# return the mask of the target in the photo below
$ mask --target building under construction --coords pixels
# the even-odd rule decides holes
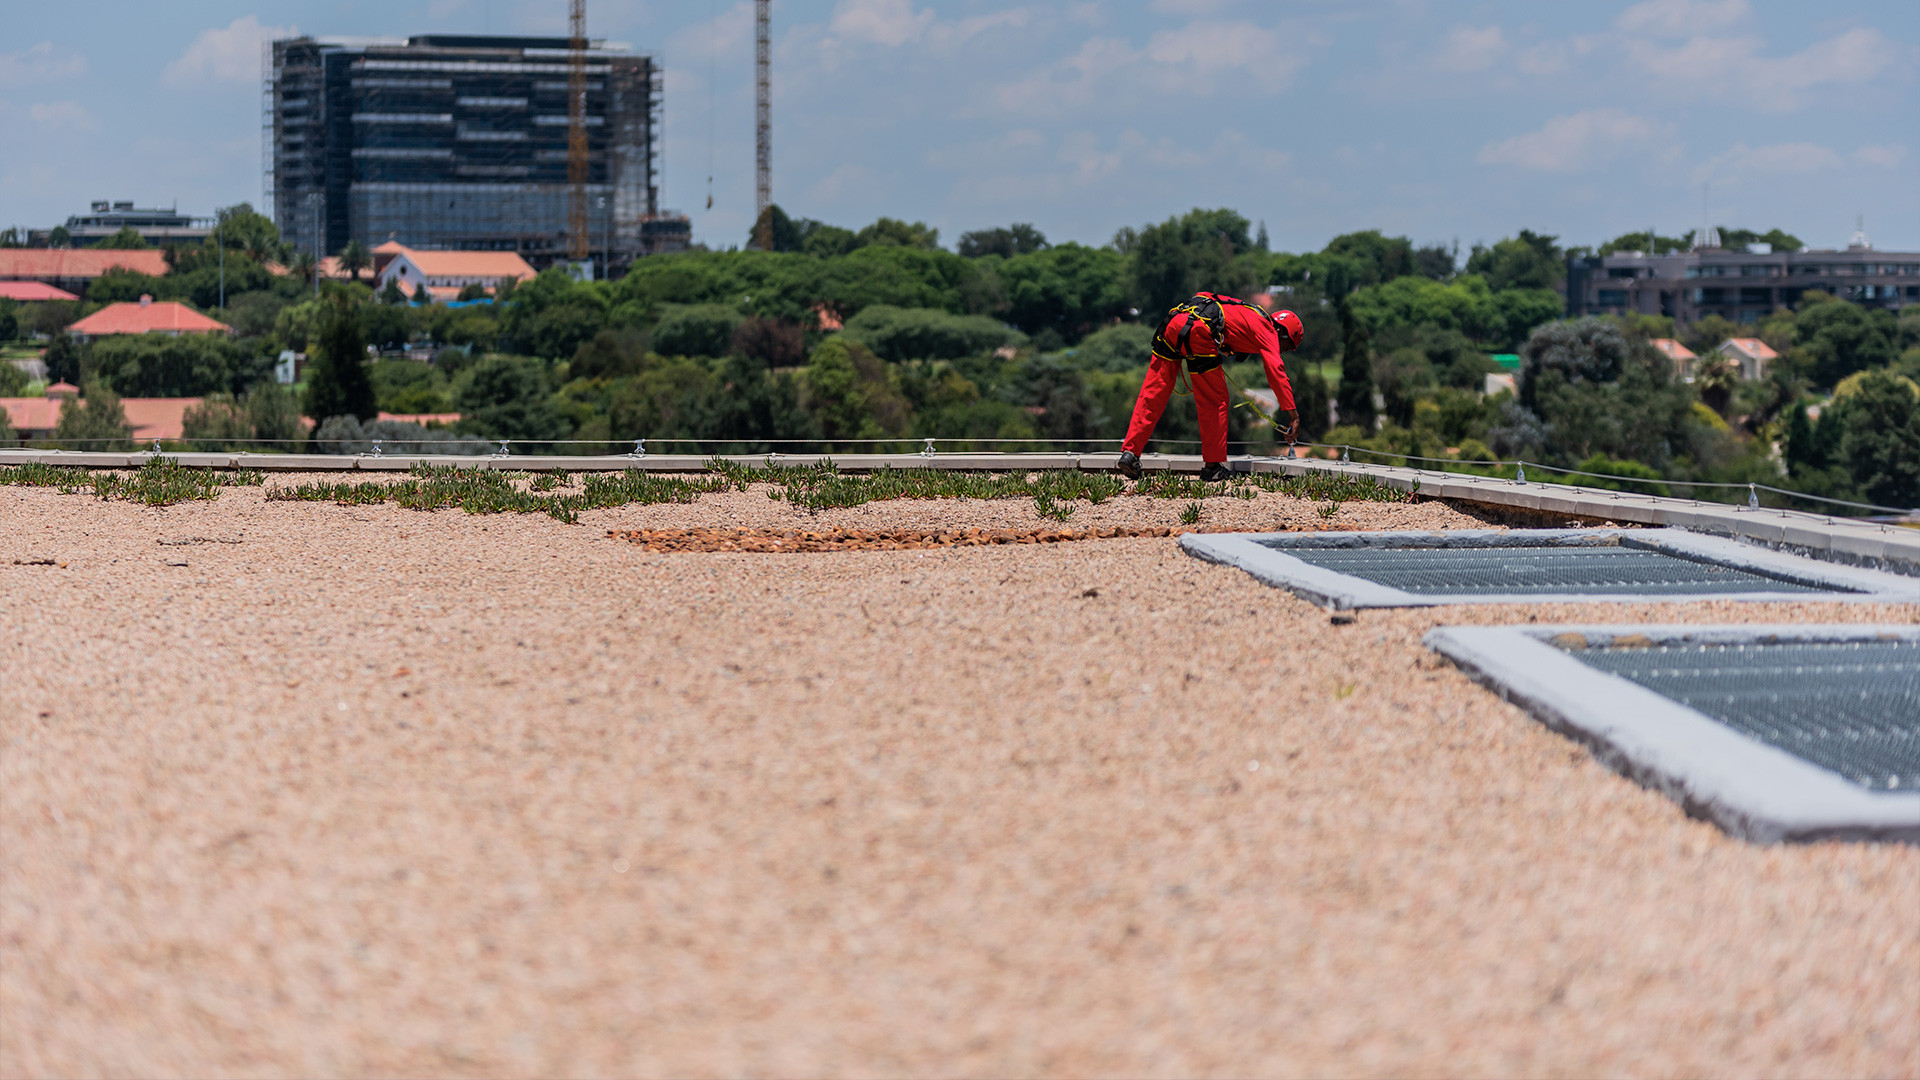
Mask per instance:
[[[355,238],[371,247],[392,239],[414,249],[512,250],[540,268],[565,259],[569,246],[569,38],[424,35],[405,39],[289,39],[272,42],[263,77],[263,137],[268,203],[283,236],[297,248],[331,255]],[[638,255],[685,249],[691,234],[686,217],[660,210],[657,178],[661,73],[653,58],[595,41],[587,43],[584,124],[589,151],[586,246],[597,273],[625,265]]]

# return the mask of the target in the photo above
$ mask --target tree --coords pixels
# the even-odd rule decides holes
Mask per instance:
[[[125,225],[114,234],[99,241],[92,246],[97,249],[128,250],[143,250],[152,248],[132,225]]]
[[[391,277],[378,295],[381,302],[389,305],[404,306],[408,301],[406,294],[400,285],[397,277]]]
[[[424,281],[417,285],[412,301],[415,305],[428,306],[432,304],[431,292]]]
[[[311,251],[301,250],[294,254],[289,269],[290,275],[302,282],[310,284],[316,281],[318,270],[318,261]]]
[[[1466,264],[1466,271],[1483,275],[1492,289],[1496,291],[1512,288],[1549,289],[1564,275],[1563,252],[1557,245],[1557,237],[1537,234],[1523,228],[1516,237],[1501,240],[1490,248],[1475,246]]]
[[[1720,232],[1723,246],[1729,249],[1743,249],[1752,244],[1768,244],[1774,252],[1794,252],[1805,246],[1800,239],[1777,228],[1762,233],[1751,230],[1721,227]]]
[[[1368,432],[1373,431],[1376,423],[1376,411],[1370,349],[1370,336],[1366,328],[1354,317],[1351,305],[1342,305],[1341,319],[1345,342],[1337,403],[1341,426],[1357,426]]]
[[[780,252],[791,252],[799,250],[805,238],[799,226],[776,204],[770,204],[757,218],[748,239],[749,246],[756,250]]]
[[[15,364],[0,360],[0,397],[16,397],[21,395],[30,381],[26,372]],[[1,414],[6,410],[0,410]]]
[[[1823,415],[1819,426],[1836,425],[1839,454],[1846,464],[1856,490],[1877,505],[1920,509],[1920,385],[1883,371],[1870,371],[1861,376],[1848,395],[1838,396],[1830,412]]]
[[[105,337],[91,345],[88,368],[90,375],[111,385],[119,393],[135,398],[200,396],[211,393],[236,392],[267,374],[267,361],[221,334],[191,334],[176,336],[153,334],[129,334]]]
[[[855,237],[856,247],[879,246],[894,246],[932,250],[938,248],[938,229],[929,227],[923,222],[908,223],[887,217],[881,217],[872,224],[860,230]]]
[[[859,343],[836,334],[815,349],[807,364],[800,404],[812,415],[826,440],[874,439],[905,433],[911,407],[892,384],[886,364]]]
[[[717,357],[727,353],[735,331],[745,320],[736,308],[719,304],[700,304],[674,308],[661,319],[653,332],[653,350],[665,356],[686,356]]]
[[[1538,328],[1521,348],[1522,364],[1516,408],[1526,416],[1508,418],[1509,428],[1538,427],[1552,463],[1571,465],[1598,453],[1637,460],[1655,468],[1665,468],[1677,448],[1687,444],[1689,428],[1694,421],[1694,398],[1688,387],[1674,379],[1671,362],[1643,338],[1629,337],[1612,319],[1586,318],[1552,323]]]
[[[307,370],[305,412],[318,423],[335,416],[351,415],[363,421],[377,417],[375,397],[365,362],[365,343],[356,308],[346,297],[336,295],[326,300],[316,338],[309,343],[310,358]]]
[[[1017,223],[1009,227],[1000,227],[963,233],[957,246],[957,252],[964,257],[974,258],[991,254],[1009,258],[1048,249],[1049,245],[1044,235],[1030,223]]]
[[[729,354],[752,358],[768,369],[797,366],[806,360],[804,333],[799,325],[787,321],[756,318],[748,318],[733,331]]]
[[[372,268],[373,262],[372,256],[363,243],[357,239],[352,239],[338,253],[338,266],[348,272],[355,283],[359,281],[361,271]]]
[[[1006,345],[1022,343],[1025,336],[992,319],[981,316],[961,316],[938,310],[872,305],[845,322],[844,337],[863,344],[881,358],[893,362],[923,359],[950,359],[991,351]]]
[[[10,298],[0,298],[0,342],[11,341],[19,337],[20,333],[19,321],[17,315],[18,304]]]
[[[54,434],[55,439],[62,442],[63,448],[98,451],[123,451],[132,449],[132,426],[128,423],[119,397],[103,384],[90,380],[82,389],[80,402],[70,400],[63,404]]]
[[[63,225],[57,225],[51,230],[48,237],[48,247],[58,249],[70,248],[72,244],[71,232]]]
[[[1854,372],[1892,364],[1896,355],[1892,335],[1867,310],[1818,292],[1809,292],[1804,298],[1795,320],[1795,339],[1810,361],[1809,376],[1817,387],[1832,387]]]
[[[52,335],[43,358],[47,368],[47,377],[52,382],[64,382],[77,385],[82,381],[82,353],[68,332],[61,330]]]
[[[467,382],[458,392],[455,404],[463,414],[462,429],[494,439],[543,441],[565,439],[572,429],[552,399],[543,366],[536,360],[492,354],[474,364]]]
[[[1204,210],[1196,208],[1184,215],[1140,231],[1132,242],[1135,295],[1145,319],[1156,322],[1173,306],[1204,290],[1243,296],[1256,286],[1265,257],[1253,251],[1246,218],[1229,209]]]

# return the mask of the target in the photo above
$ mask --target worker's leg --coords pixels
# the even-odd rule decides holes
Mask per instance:
[[[1123,443],[1123,450],[1137,455],[1143,452],[1172,395],[1180,368],[1176,364],[1155,356],[1151,361],[1137,400],[1128,432]]]
[[[1224,372],[1220,367],[1203,372],[1190,374],[1201,432],[1203,461],[1207,463],[1222,463],[1226,462],[1229,406]]]

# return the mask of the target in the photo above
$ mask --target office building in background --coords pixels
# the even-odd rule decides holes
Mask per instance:
[[[355,238],[370,248],[392,240],[415,250],[513,251],[538,268],[564,260],[568,246],[568,38],[425,35],[404,39],[294,38],[272,42],[263,74],[263,134],[268,206],[284,237],[300,249],[333,255]],[[587,56],[586,130],[590,151],[587,243],[597,275],[644,254],[685,249],[691,233],[685,216],[661,212],[657,179],[661,72],[652,57],[594,41]]]

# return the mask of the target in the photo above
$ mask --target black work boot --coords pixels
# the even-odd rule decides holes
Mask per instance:
[[[1225,480],[1229,478],[1231,474],[1227,466],[1223,463],[1206,463],[1200,471],[1199,479],[1204,482],[1212,482]]]
[[[1143,476],[1139,456],[1131,452],[1122,450],[1116,462],[1116,470],[1129,480],[1138,480]]]

